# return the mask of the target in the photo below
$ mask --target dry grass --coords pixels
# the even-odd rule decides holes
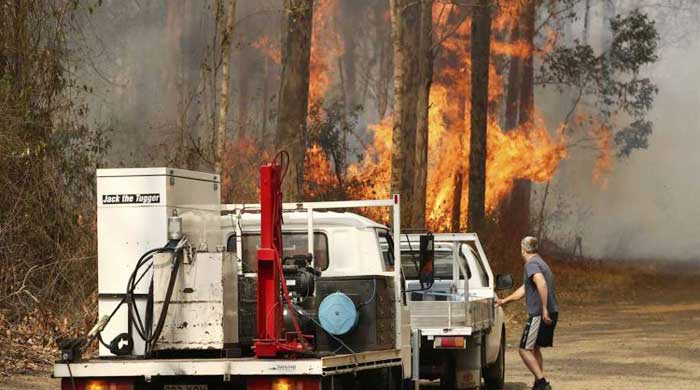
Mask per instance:
[[[652,297],[661,290],[666,294],[675,287],[692,285],[700,273],[700,266],[692,263],[684,263],[654,260],[595,260],[545,256],[546,260],[552,269],[555,276],[557,297],[563,311],[575,315],[576,307],[608,302],[613,298],[616,302],[623,303],[635,301],[641,296]],[[507,306],[506,313],[508,322],[517,326],[525,319],[524,303],[518,303]],[[522,264],[518,264],[513,272],[517,288],[522,277]]]

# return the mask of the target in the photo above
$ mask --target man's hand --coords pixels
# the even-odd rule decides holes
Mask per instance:
[[[548,309],[544,308],[543,310],[542,319],[545,324],[550,325],[551,325],[553,321],[552,320],[549,314]]]
[[[525,295],[525,289],[524,285],[521,285],[514,293],[503,299],[499,299],[496,295],[495,304],[496,307],[500,307],[504,306],[508,303],[522,299]]]

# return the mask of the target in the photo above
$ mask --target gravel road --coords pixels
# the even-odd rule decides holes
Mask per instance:
[[[625,303],[562,308],[554,348],[543,352],[546,374],[554,389],[571,390],[606,390],[670,389],[679,390],[700,388],[700,301],[690,289],[672,290],[670,285],[668,291],[658,291],[650,298],[638,298]],[[531,388],[533,379],[520,360],[517,351],[518,337],[522,329],[511,325],[507,355],[507,390],[523,390]]]

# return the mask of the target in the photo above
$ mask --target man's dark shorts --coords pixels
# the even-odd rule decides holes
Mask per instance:
[[[541,316],[530,316],[527,321],[520,343],[520,348],[526,350],[532,350],[536,347],[553,347],[554,332],[558,318],[558,313],[550,313],[550,317],[553,322],[549,325],[545,324]]]

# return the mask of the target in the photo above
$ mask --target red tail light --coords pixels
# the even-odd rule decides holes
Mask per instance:
[[[62,378],[61,385],[61,390],[134,390],[134,384],[133,380],[127,379],[111,379],[107,380],[101,379],[94,379],[74,378],[73,380],[70,378]]]
[[[461,336],[456,337],[435,337],[434,341],[434,345],[433,345],[435,349],[466,349],[466,342],[465,338]]]

